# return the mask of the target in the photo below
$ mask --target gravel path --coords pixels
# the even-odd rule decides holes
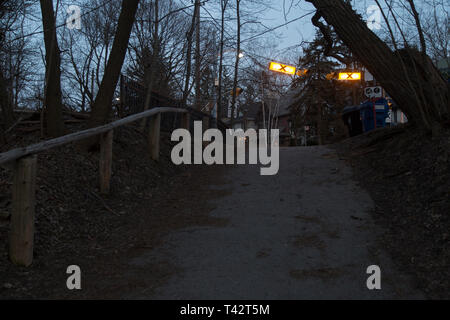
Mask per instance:
[[[352,180],[351,169],[338,159],[334,151],[323,147],[281,148],[280,153],[280,170],[277,176],[259,176],[259,166],[235,166],[226,169],[226,184],[208,186],[212,190],[228,191],[223,197],[212,199],[215,209],[210,212],[211,216],[228,220],[226,226],[213,226],[191,227],[173,232],[165,238],[162,246],[144,253],[129,262],[130,268],[137,267],[142,268],[158,259],[168,260],[178,271],[164,284],[147,292],[142,290],[127,295],[123,298],[168,299],[400,299],[423,298],[422,294],[414,288],[409,278],[396,268],[378,242],[381,232],[370,217],[370,211],[374,204],[369,195]],[[380,265],[382,290],[368,290],[366,286],[366,268],[371,265]]]

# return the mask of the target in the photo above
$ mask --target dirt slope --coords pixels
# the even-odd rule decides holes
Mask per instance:
[[[370,193],[377,205],[374,215],[379,223],[388,229],[383,240],[399,265],[418,279],[420,287],[432,298],[450,298],[450,132],[446,131],[435,137],[418,133],[415,129],[407,127],[380,130],[347,140],[336,147],[342,158],[347,159],[354,168],[355,175],[360,182]]]

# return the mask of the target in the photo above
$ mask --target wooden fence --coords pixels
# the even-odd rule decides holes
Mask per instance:
[[[0,154],[0,166],[8,167],[13,170],[11,229],[9,241],[9,256],[12,263],[22,266],[31,266],[33,258],[35,200],[37,165],[37,154],[46,150],[95,136],[100,136],[100,150],[99,171],[100,193],[105,194],[109,193],[110,185],[112,161],[113,135],[113,129],[146,118],[150,118],[149,138],[149,149],[152,159],[159,161],[160,145],[161,113],[182,113],[182,127],[190,130],[190,112],[185,109],[163,107],[165,108],[155,108],[94,128],[77,132],[25,147],[11,150]]]

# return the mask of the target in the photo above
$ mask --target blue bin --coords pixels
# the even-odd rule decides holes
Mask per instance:
[[[386,126],[386,120],[389,116],[389,108],[388,101],[384,98],[378,98],[380,99],[368,100],[360,105],[360,113],[361,119],[363,126],[363,131],[366,132],[373,130],[376,128],[381,128]],[[376,122],[376,127],[374,126]]]
[[[377,98],[379,99],[368,100],[357,106],[350,106],[343,109],[343,120],[349,129],[350,136],[356,135],[373,130],[376,128],[381,128],[386,126],[386,120],[389,116],[389,108],[388,101],[384,98]]]

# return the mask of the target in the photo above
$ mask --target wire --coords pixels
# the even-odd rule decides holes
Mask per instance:
[[[261,36],[265,34],[276,30],[287,25],[297,21],[315,12],[314,10],[314,12],[310,12],[308,13],[291,20],[283,24],[276,26],[258,34],[250,37],[241,41],[241,43],[243,43],[252,40]]]
[[[169,16],[175,13],[182,11],[184,12],[184,10],[195,6],[197,4],[192,4],[194,5],[191,5],[176,9],[168,13],[162,17],[162,18],[157,21],[160,22]],[[210,1],[211,0],[203,0],[205,1],[200,1],[200,5],[204,5],[206,3]]]
[[[215,18],[213,16],[210,12],[210,11],[205,8],[207,7],[202,7],[204,11],[208,14],[208,16],[212,19],[213,23],[218,30],[220,31],[221,29],[221,23]],[[224,28],[224,32],[229,38],[233,38],[233,36],[225,29]],[[204,4],[211,0],[206,0],[202,2]],[[182,12],[190,16],[189,14],[183,11]],[[202,19],[207,19],[204,17],[199,17]],[[193,5],[189,6],[190,7]],[[187,6],[186,8],[188,8]]]
[[[213,17],[211,13],[205,8],[207,7],[203,7],[203,10],[207,12],[207,13],[211,18],[212,19],[219,30],[220,32],[221,28],[221,23],[218,22],[217,19]],[[232,38],[234,37],[230,35],[228,31],[224,28],[224,32],[228,37]]]

